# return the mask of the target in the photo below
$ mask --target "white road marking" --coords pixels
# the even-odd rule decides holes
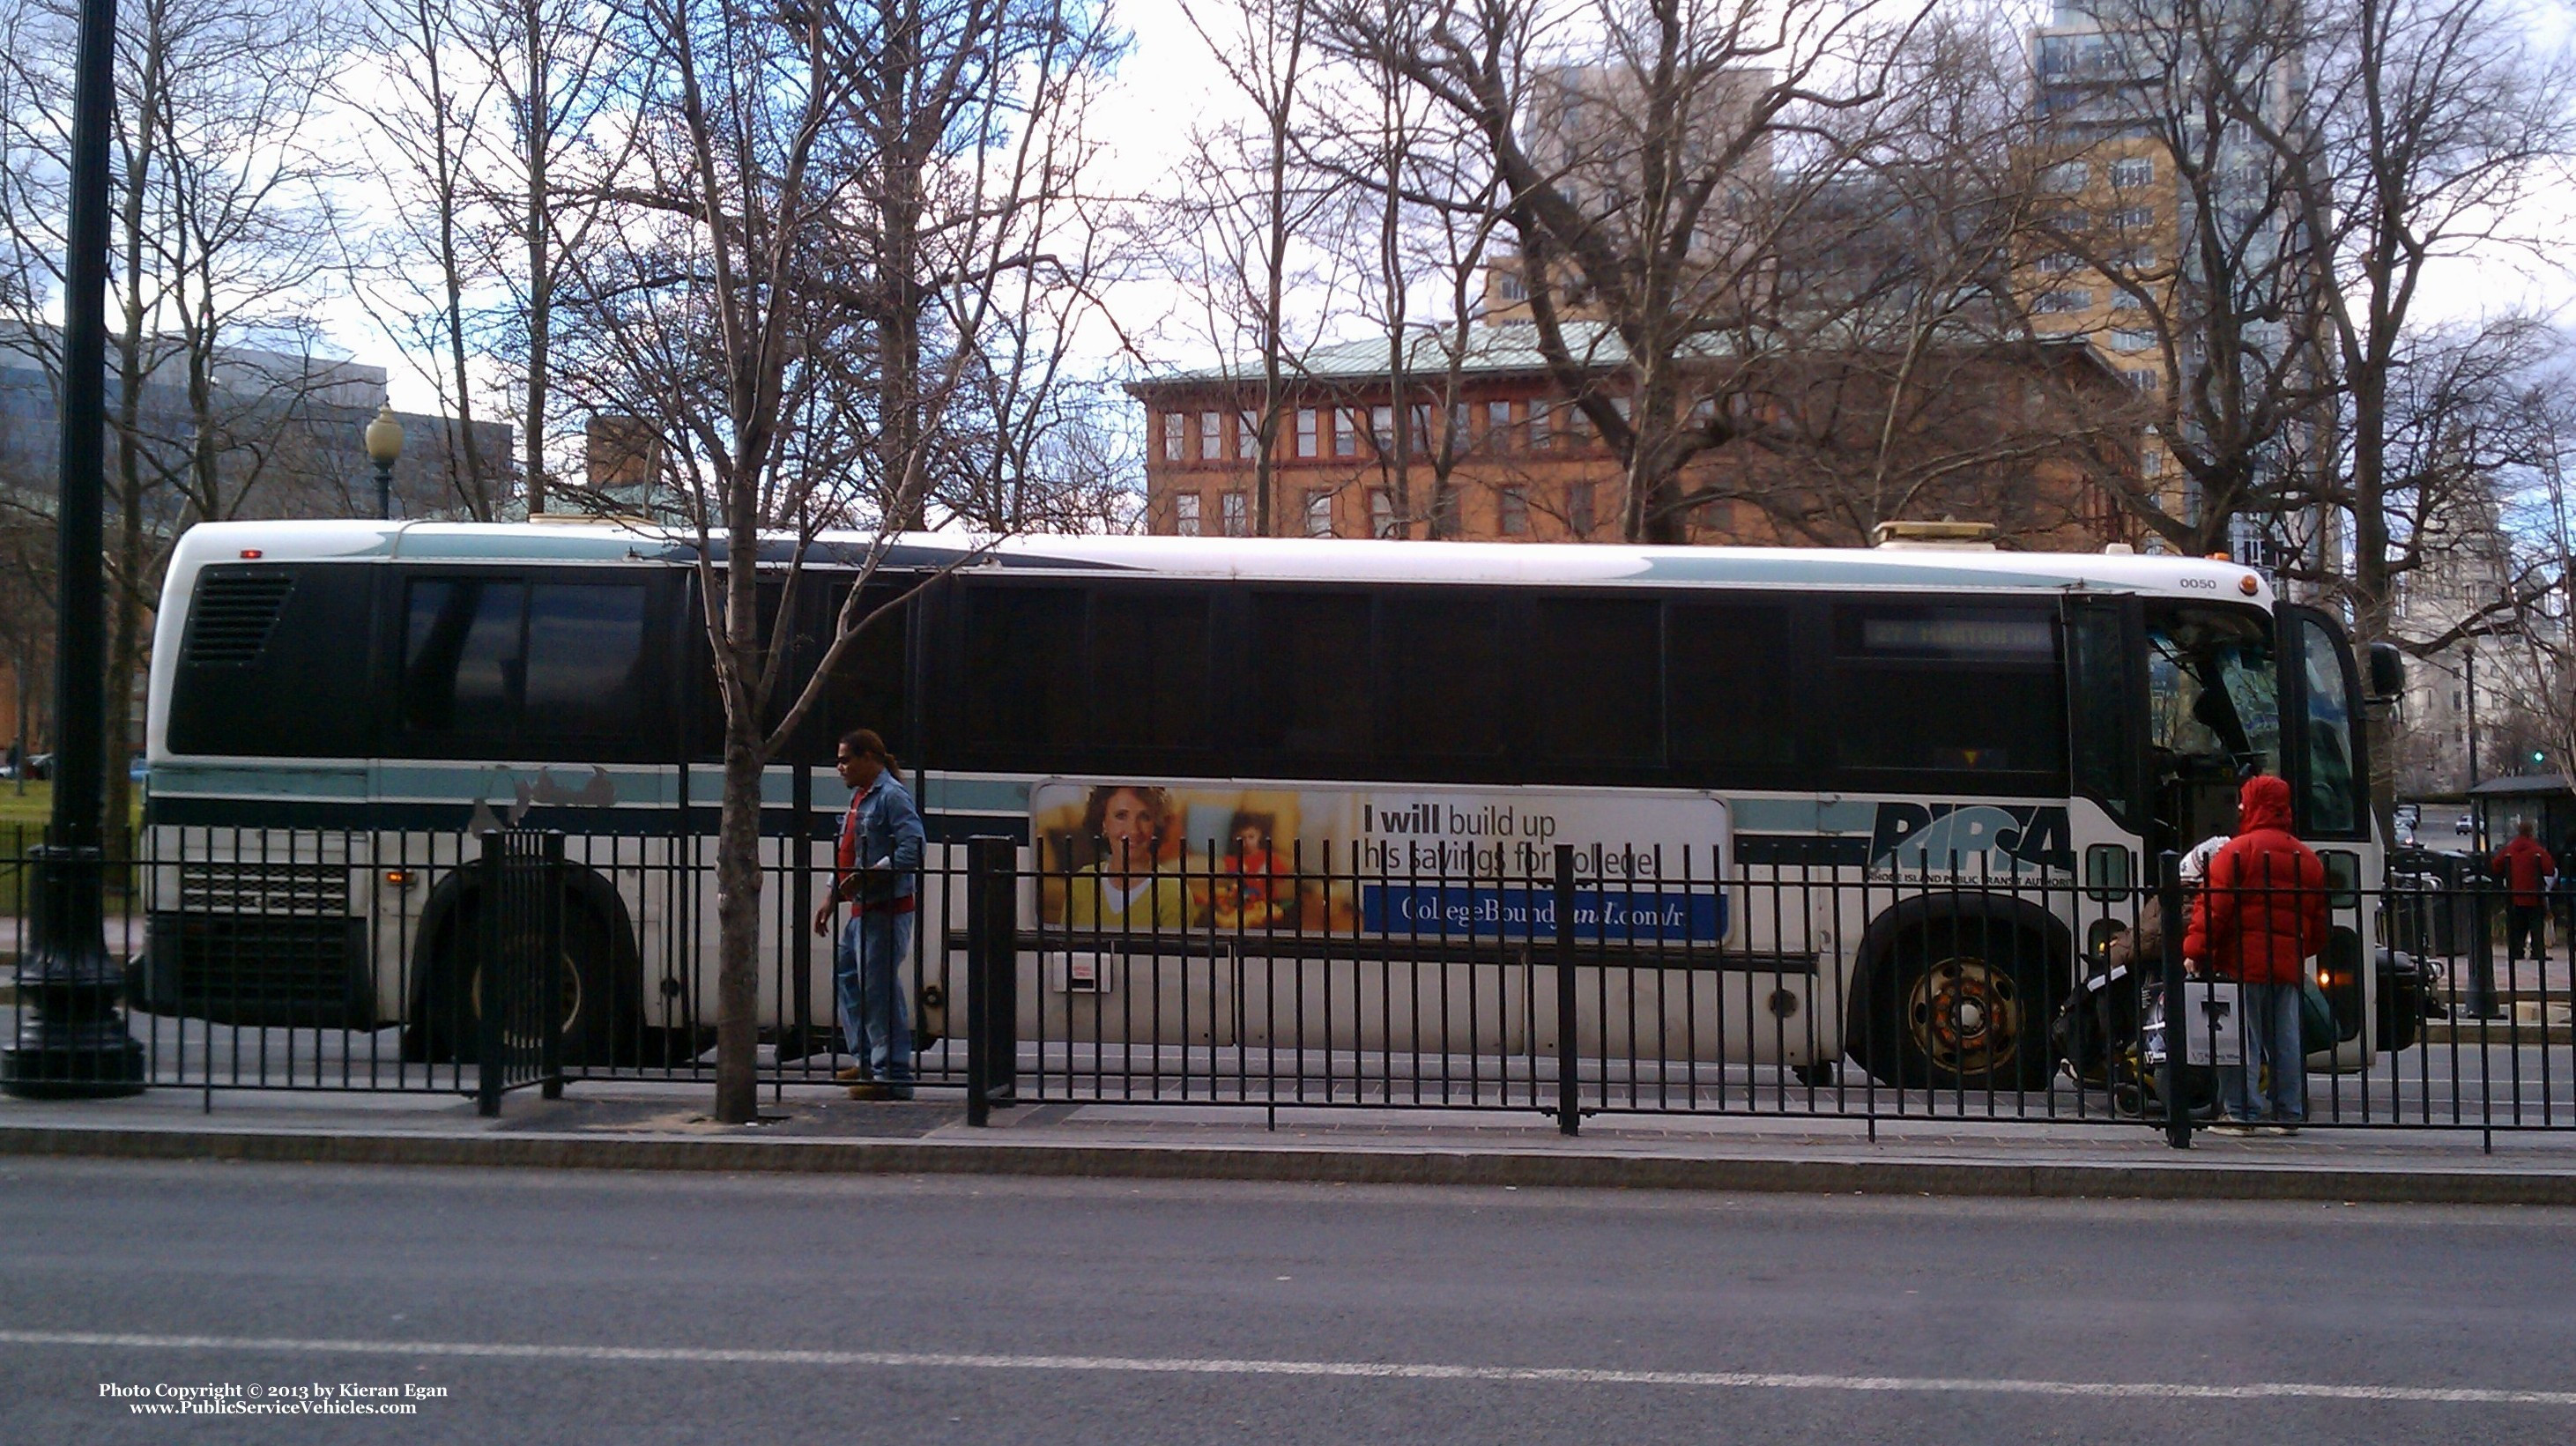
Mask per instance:
[[[2399,1403],[2576,1406],[2576,1391],[2290,1382],[2228,1384],[1883,1376],[1756,1372],[1622,1370],[1610,1368],[1486,1366],[1390,1362],[632,1346],[246,1337],[0,1330],[0,1345],[617,1363],[714,1364],[1340,1378],[1696,1388],[1700,1389],[1942,1393],[2193,1400],[2317,1399]]]

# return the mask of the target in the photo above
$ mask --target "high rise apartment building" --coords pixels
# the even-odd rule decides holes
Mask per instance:
[[[2206,104],[2210,56],[2231,46],[2190,40],[2154,0],[2059,0],[2053,15],[2033,34],[2036,98],[2045,126],[2036,165],[2043,222],[2019,257],[2017,281],[2040,335],[2085,338],[2140,393],[2170,398],[2211,364],[2202,320],[2214,305],[2268,313],[2241,331],[2258,369],[2292,372],[2303,366],[2291,305],[2261,307],[2262,300],[2292,301],[2299,291],[2293,242],[2298,218],[2268,147],[2240,122],[2205,132],[2194,119],[2225,110]],[[2248,565],[2279,565],[2288,553],[2318,554],[2338,545],[2327,513],[2303,517],[2239,517],[2232,550]],[[2192,517],[2200,508],[2196,487],[2152,430],[2140,443],[2139,469],[2169,511]],[[2296,64],[2278,63],[2255,95],[2278,125],[2292,125],[2301,79]],[[2276,448],[2276,467],[2319,454],[2316,437],[2294,424]],[[2223,257],[2224,274],[2212,274],[2210,251]]]

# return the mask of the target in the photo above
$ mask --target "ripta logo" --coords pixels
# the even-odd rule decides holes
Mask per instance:
[[[1877,805],[1870,856],[1872,869],[1903,874],[1942,874],[1962,878],[2017,875],[2027,871],[2072,873],[2074,867],[2067,808],[2053,805],[1919,804],[1889,802]]]

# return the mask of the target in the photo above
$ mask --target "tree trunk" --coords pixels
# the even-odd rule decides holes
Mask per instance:
[[[759,845],[762,766],[755,741],[747,737],[749,719],[728,724],[717,850],[718,919],[719,929],[716,1118],[724,1124],[748,1123],[757,1116],[756,1048],[758,1004],[758,942],[762,884]]]

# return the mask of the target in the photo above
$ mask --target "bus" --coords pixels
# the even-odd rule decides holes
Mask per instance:
[[[837,733],[862,725],[884,734],[913,782],[938,857],[975,835],[1009,835],[1033,869],[1079,866],[1125,788],[1207,869],[1231,848],[1372,849],[1372,864],[1543,873],[1545,847],[1664,850],[1727,887],[1776,886],[1671,927],[1736,947],[1791,1030],[1744,1030],[1715,1046],[1812,1078],[1845,1061],[1887,1084],[2045,1087],[2056,1071],[2048,1018],[2147,883],[2156,857],[2224,831],[2248,771],[2282,775],[2335,887],[2334,940],[2317,968],[2341,1037],[2321,1062],[2357,1068],[2389,1041],[2373,1028],[2375,896],[2387,848],[2368,802],[2363,707],[2397,685],[2378,658],[2369,690],[2342,625],[2231,562],[2150,555],[2017,553],[1958,543],[1831,550],[1036,535],[980,544],[928,535],[819,538],[797,589],[787,696],[813,668],[852,585],[894,604],[765,780],[764,845],[781,881],[823,866],[846,794],[827,767]],[[142,1008],[246,1023],[404,1028],[407,1053],[437,1057],[433,1024],[472,897],[460,874],[417,888],[499,824],[557,829],[590,846],[570,873],[566,1047],[577,1061],[609,1065],[712,1020],[714,909],[711,858],[722,734],[689,540],[638,523],[322,522],[200,524],[176,548],[158,616],[148,714],[149,941],[133,981]],[[829,949],[803,945],[788,887],[766,903],[763,1028],[782,1039],[831,997]],[[1313,924],[1382,939],[1460,903],[1440,888],[1378,891]],[[929,1035],[944,1031],[948,895],[932,891],[917,1000]],[[1021,1004],[1107,987],[1082,960],[1030,961]],[[2021,940],[2010,960],[1959,947],[1962,921]],[[1072,923],[1060,888],[1031,890],[1023,910]],[[1224,1010],[1176,999],[1199,1043]],[[1780,880],[1819,902],[1784,921]]]

